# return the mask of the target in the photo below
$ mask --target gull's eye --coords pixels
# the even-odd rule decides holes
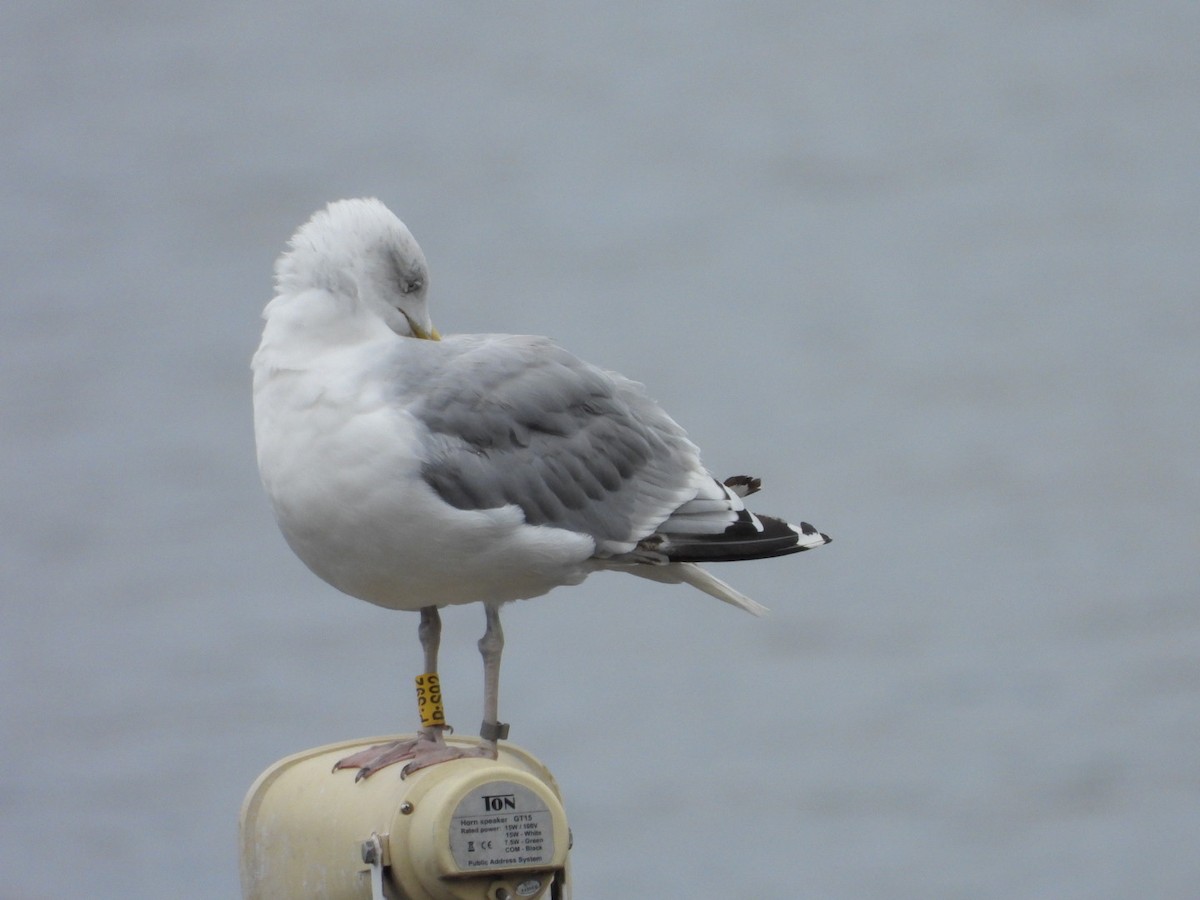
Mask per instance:
[[[415,260],[404,257],[395,247],[388,247],[385,262],[389,279],[402,295],[409,295],[420,291],[425,285],[425,276],[424,267]]]

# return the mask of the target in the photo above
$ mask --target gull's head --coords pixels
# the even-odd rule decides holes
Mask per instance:
[[[319,211],[293,236],[289,247],[276,264],[277,291],[280,296],[297,296],[309,290],[324,290],[344,302],[376,314],[393,331],[402,336],[439,340],[440,336],[432,324],[426,305],[428,274],[425,256],[406,226],[379,200],[368,198],[335,201]]]

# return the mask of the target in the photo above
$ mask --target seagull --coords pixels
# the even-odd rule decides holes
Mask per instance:
[[[357,769],[356,780],[404,760],[402,775],[461,756],[497,758],[497,744],[509,731],[498,715],[502,604],[581,582],[594,571],[613,570],[667,583],[682,583],[758,616],[766,609],[701,568],[699,563],[768,558],[809,550],[831,540],[812,526],[752,513],[742,501],[761,487],[759,479],[741,475],[720,481],[702,466],[698,449],[641,385],[581,360],[545,337],[502,334],[438,334],[427,311],[428,269],[423,253],[407,227],[380,200],[339,200],[318,211],[297,231],[275,265],[276,296],[265,306],[263,337],[252,362],[256,449],[261,479],[286,542],[311,571],[340,591],[384,608],[419,612],[424,671],[416,680],[422,726],[415,738],[375,746],[340,760],[334,769]],[[484,668],[484,715],[478,745],[450,746],[437,676],[441,607],[477,602],[484,605],[487,629],[478,644]]]

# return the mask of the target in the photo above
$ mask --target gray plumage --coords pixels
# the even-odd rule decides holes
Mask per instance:
[[[503,335],[450,336],[441,342],[440,366],[425,372],[406,372],[400,381],[421,383],[420,396],[409,410],[430,432],[421,474],[445,502],[465,511],[509,505],[519,506],[529,524],[553,526],[591,535],[609,553],[623,551],[653,531],[672,509],[690,496],[699,453],[680,427],[647,397],[640,385],[581,361],[544,337]]]

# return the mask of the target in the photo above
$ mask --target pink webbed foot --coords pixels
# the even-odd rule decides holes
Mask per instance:
[[[455,759],[474,758],[497,759],[497,745],[486,743],[472,747],[451,746],[440,741],[440,746],[435,747],[431,745],[429,749],[415,754],[401,772],[402,779],[418,770]]]
[[[415,740],[397,741],[371,747],[340,760],[334,766],[334,771],[350,768],[358,768],[354,781],[361,780],[390,765],[409,760],[401,772],[402,778],[418,770],[450,760],[464,758],[497,758],[496,744],[489,742],[473,747],[458,747],[447,745],[442,736],[442,728],[435,728],[420,733]]]
[[[395,741],[374,746],[338,760],[333,767],[334,772],[342,769],[357,768],[356,781],[367,777],[382,768],[404,760],[413,758],[419,745],[423,742],[432,743],[430,739],[422,733],[416,740]]]

